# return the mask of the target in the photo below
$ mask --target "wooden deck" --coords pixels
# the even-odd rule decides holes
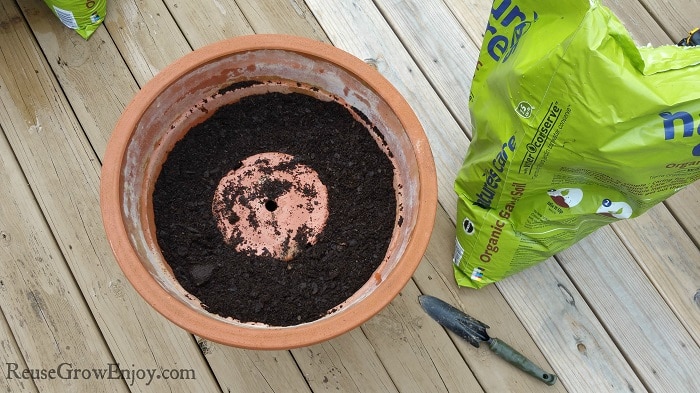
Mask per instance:
[[[470,83],[491,3],[487,0],[110,0],[106,22],[88,42],[61,25],[41,0],[0,0],[0,232],[0,389],[9,392],[321,392],[608,392],[700,392],[700,184],[694,184],[641,217],[606,227],[546,262],[479,291],[457,288],[452,275],[456,197],[451,187],[468,145],[471,131],[467,105]],[[356,330],[321,345],[288,351],[262,352],[230,348],[195,338],[158,315],[137,295],[116,265],[103,231],[98,200],[100,162],[113,126],[132,96],[163,67],[193,49],[227,37],[255,33],[290,33],[329,42],[375,65],[409,100],[428,133],[438,169],[440,207],[431,244],[412,281],[384,311]],[[416,299],[420,292],[442,297],[492,326],[489,331],[561,378],[549,388],[497,358],[485,347],[477,349],[444,330],[423,313]],[[607,0],[608,4],[630,29],[638,43],[667,44],[676,42],[691,28],[700,25],[700,6],[696,0]],[[129,379],[100,379],[82,370],[107,369],[116,363],[133,373]],[[49,370],[61,368],[73,378],[50,378]],[[17,378],[26,368],[38,378]],[[150,379],[146,373],[153,368],[161,378]]]

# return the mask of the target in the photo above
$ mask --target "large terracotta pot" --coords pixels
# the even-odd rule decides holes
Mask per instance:
[[[314,344],[340,335],[360,325],[384,308],[403,288],[417,267],[427,246],[434,222],[437,201],[435,168],[429,145],[419,121],[398,91],[374,69],[351,55],[329,45],[298,37],[274,35],[256,35],[235,38],[210,45],[190,53],[169,66],[146,84],[124,111],[109,142],[102,169],[101,203],[104,226],[116,259],[127,278],[142,297],[165,317],[191,333],[222,344],[253,349],[286,349]],[[395,181],[399,211],[387,254],[371,279],[336,311],[315,321],[287,327],[275,327],[252,323],[243,323],[207,312],[198,301],[180,286],[160,251],[156,240],[152,204],[152,192],[161,167],[172,147],[195,124],[202,121],[217,108],[247,94],[260,94],[267,91],[295,91],[316,96],[321,99],[335,99],[362,112],[383,134],[397,169]],[[246,81],[260,81],[265,83],[218,96],[233,84]]]

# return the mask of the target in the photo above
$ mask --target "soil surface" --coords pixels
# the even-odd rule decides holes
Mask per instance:
[[[301,94],[269,93],[245,98],[236,103],[222,107],[207,120],[191,129],[175,146],[164,164],[153,192],[153,206],[159,246],[183,288],[202,301],[208,311],[245,322],[260,322],[276,326],[287,326],[315,320],[333,310],[368,281],[385,256],[396,220],[396,198],[393,183],[393,164],[364,126],[353,118],[348,109],[335,102],[326,102]],[[290,261],[285,262],[274,258],[235,251],[233,246],[225,243],[212,212],[212,202],[219,180],[249,157],[263,152],[280,152],[294,156],[298,162],[315,170],[328,192],[328,216],[325,227],[313,245],[309,243]],[[278,195],[285,190],[270,190]]]

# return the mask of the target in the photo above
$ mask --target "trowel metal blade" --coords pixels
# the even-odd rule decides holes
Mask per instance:
[[[428,295],[420,295],[419,301],[424,311],[441,325],[448,329],[478,348],[480,343],[490,339],[486,331],[489,326],[477,320],[438,298]]]

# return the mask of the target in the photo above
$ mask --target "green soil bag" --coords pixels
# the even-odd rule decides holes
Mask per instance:
[[[64,25],[74,30],[86,40],[90,37],[103,21],[106,14],[107,0],[43,0],[45,2]]]
[[[455,191],[459,195],[454,262],[458,285],[480,288],[542,261],[573,244],[600,227],[617,220],[635,217],[700,178],[700,47],[637,47],[621,23],[611,11],[594,0],[496,0],[493,5],[471,90],[470,108],[474,137],[455,183]]]

